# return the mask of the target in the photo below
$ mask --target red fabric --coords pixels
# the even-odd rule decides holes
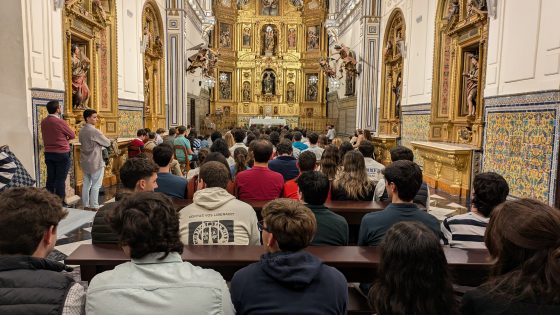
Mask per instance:
[[[288,198],[296,200],[299,200],[298,187],[297,182],[296,184],[297,176],[296,178],[286,181],[284,185],[283,196],[284,198]]]
[[[128,157],[130,158],[134,157],[139,154],[140,154],[144,145],[144,142],[141,140],[137,138],[130,142],[128,146],[129,148],[128,153]],[[131,149],[131,147],[135,148],[136,146],[137,150],[133,149]]]
[[[51,153],[66,153],[70,151],[70,147],[68,141],[75,138],[75,134],[64,120],[53,116],[48,116],[42,120],[41,125],[41,130],[44,146],[44,151]]]
[[[247,201],[268,200],[272,200],[278,198],[282,195],[284,184],[284,180],[282,175],[271,170],[266,167],[255,166],[236,175],[235,183],[237,191],[237,195],[238,199]]]

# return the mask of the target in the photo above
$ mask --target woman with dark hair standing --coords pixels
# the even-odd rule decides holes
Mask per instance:
[[[369,292],[369,302],[378,315],[430,315],[434,314],[449,315],[457,314],[457,309],[446,259],[438,238],[425,224],[417,222],[409,221],[395,224],[388,231],[380,246],[380,261],[377,273],[379,277]]]
[[[495,260],[489,280],[480,287],[465,294],[462,303],[461,312],[465,315],[475,314],[480,315],[538,314],[545,315],[560,314],[560,210],[551,207],[539,201],[530,199],[522,199],[514,201],[506,201],[494,209],[485,233],[485,243],[491,255]]]
[[[375,185],[372,180],[369,179],[365,166],[365,161],[363,155],[357,151],[349,151],[344,157],[342,170],[337,175],[332,184],[332,200],[356,200],[369,201],[373,200],[374,195]]]

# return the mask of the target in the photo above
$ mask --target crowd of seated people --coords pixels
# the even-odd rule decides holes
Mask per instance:
[[[326,245],[345,246],[352,242],[346,218],[328,209],[329,201],[387,200],[385,209],[364,215],[358,230],[357,246],[379,246],[380,260],[374,283],[362,282],[359,287],[369,301],[373,313],[381,315],[404,314],[560,314],[560,211],[533,199],[505,200],[510,191],[506,180],[497,173],[481,173],[474,177],[470,212],[439,221],[426,210],[429,204],[429,191],[410,149],[398,146],[391,151],[392,163],[386,166],[374,161],[374,146],[365,133],[357,135],[356,144],[336,138],[322,145],[318,134],[286,128],[251,129],[235,128],[225,133],[214,132],[209,138],[186,138],[187,128],[178,128],[178,136],[162,136],[151,157],[139,155],[129,158],[120,169],[121,184],[116,197],[97,211],[92,228],[92,243],[120,246],[131,261],[94,276],[86,290],[65,273],[66,265],[46,259],[55,246],[57,224],[67,215],[58,197],[38,188],[12,188],[0,194],[0,314],[184,314],[346,314],[349,299],[347,279],[336,269],[328,266],[304,249],[309,246]],[[237,271],[228,286],[221,274],[210,269],[202,269],[182,260],[183,245],[263,245],[263,254],[259,261]],[[456,294],[444,252],[444,246],[469,249],[487,249],[492,261],[491,274],[480,287],[470,289],[461,297]],[[176,142],[187,146],[192,149],[196,140],[197,154],[189,177],[172,175],[172,166],[177,157]],[[186,207],[175,209],[172,198],[193,200]],[[266,201],[260,213],[262,222],[249,202]]]

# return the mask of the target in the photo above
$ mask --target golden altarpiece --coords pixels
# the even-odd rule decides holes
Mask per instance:
[[[116,138],[118,134],[117,41],[116,0],[66,0],[63,17],[64,41],[65,101],[64,116],[77,135],[84,124],[83,117],[83,111],[88,108],[95,109],[100,117],[98,127],[108,138]],[[79,158],[80,146],[75,139],[73,153],[73,162],[76,188],[80,191],[83,179]],[[116,184],[117,178],[115,170],[119,168],[122,158],[113,157],[106,169],[104,179],[104,185]],[[118,145],[124,149],[127,142],[123,142]],[[126,153],[126,149],[120,151]]]
[[[395,9],[391,14],[388,20],[383,43],[382,56],[383,63],[382,64],[381,102],[379,120],[379,134],[373,138],[376,150],[375,155],[377,160],[385,165],[391,164],[390,150],[396,146],[401,132],[401,108],[403,77],[403,64],[406,28],[403,14],[400,9]]]
[[[220,0],[213,3],[216,22],[210,46],[220,55],[215,76],[216,86],[213,90],[211,105],[211,112],[226,116],[237,125],[247,125],[252,117],[277,117],[286,119],[287,123],[294,127],[298,125],[301,119],[326,117],[325,78],[319,68],[319,59],[326,56],[327,39],[324,28],[326,13],[324,0],[303,1],[299,0],[241,0],[236,3],[232,0]]]
[[[487,11],[484,1],[480,2],[467,0],[440,0],[438,6],[436,18],[431,117],[428,142],[411,142],[417,154],[423,161],[425,180],[433,186],[456,195],[465,196],[470,192],[471,179],[479,167],[479,151],[482,145],[483,127],[482,115],[483,111],[483,89],[484,83],[488,33]]]

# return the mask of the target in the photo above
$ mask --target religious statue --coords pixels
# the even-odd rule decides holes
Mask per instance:
[[[264,54],[265,56],[269,56],[274,55],[276,42],[275,44],[275,42],[276,36],[273,28],[271,25],[267,25],[266,28],[264,35],[264,39],[263,44],[264,44],[263,48]]]
[[[390,59],[392,57],[393,51],[392,42],[389,40],[388,39],[384,54],[386,59]]]
[[[238,10],[239,9],[245,8],[249,3],[249,0],[238,0],[237,3]]]
[[[186,70],[187,72],[194,73],[197,68],[203,68],[206,64],[207,59],[208,49],[204,48],[202,48],[195,54],[189,57],[188,60],[190,64]]]
[[[245,27],[243,30],[242,42],[242,46],[246,47],[250,47],[251,43],[251,28],[249,27]]]
[[[475,13],[475,12],[479,14],[486,13],[486,0],[468,0],[467,2],[467,6],[466,13],[467,11],[467,16],[469,16]]]
[[[245,102],[250,102],[251,100],[251,89],[250,82],[246,81],[243,83],[242,96],[242,101]]]
[[[106,13],[100,1],[101,0],[93,0],[92,3],[93,14],[99,22],[101,24],[106,27],[107,22],[107,18]]]
[[[261,10],[261,14],[263,15],[274,16],[278,15],[278,0],[261,0],[262,7]]]
[[[454,0],[449,3],[448,14],[444,19],[449,21],[453,19],[454,19],[454,17],[458,16],[459,12],[459,4],[458,0]]]
[[[402,95],[401,91],[402,85],[402,78],[401,73],[399,73],[396,79],[395,86],[392,87],[392,90],[395,95],[395,110],[394,117],[396,118],[400,117],[401,105],[401,99]]]
[[[303,9],[303,0],[290,0],[290,2],[295,8],[296,6],[296,9],[300,11],[301,10]]]
[[[205,69],[203,66],[203,71],[202,71],[204,76],[208,76],[210,77],[214,76],[214,71],[219,58],[220,54],[211,49],[208,49],[208,54],[207,63]]]
[[[144,102],[145,114],[148,114],[150,111],[150,78],[149,69],[147,64],[145,64],[144,67]]]
[[[293,82],[289,82],[287,87],[286,98],[287,103],[294,103],[295,101],[295,85]]]
[[[306,96],[306,100],[309,101],[315,101],[317,100],[318,92],[317,83],[309,82],[308,84]]]
[[[220,36],[219,41],[220,47],[225,47],[227,48],[231,47],[231,42],[230,29],[229,25],[225,24],[221,24],[220,27]]]
[[[335,78],[336,76],[336,72],[334,68],[330,65],[327,59],[321,58],[319,62],[321,69],[325,74],[327,76],[331,78]]]
[[[90,60],[85,56],[81,52],[79,47],[75,44],[71,45],[72,61],[72,103],[74,109],[86,109],[90,91],[87,82],[87,73],[89,69],[90,65]]]
[[[288,33],[287,39],[288,41],[288,48],[296,48],[297,42],[297,36],[296,29],[294,28],[289,28]]]
[[[351,71],[347,71],[346,73],[345,84],[345,96],[350,96],[354,95],[355,91],[355,79],[356,77],[355,72]]]
[[[271,71],[266,71],[263,76],[262,87],[262,94],[275,94],[275,82],[274,73]]]
[[[223,99],[231,99],[231,83],[229,79],[229,76],[225,75],[226,79],[224,80],[220,80],[220,85],[219,83],[220,91],[220,98]]]
[[[319,32],[319,27],[315,26],[310,26],[309,28],[308,26],[307,39],[307,50],[310,50],[319,49],[319,37],[318,30]]]
[[[352,74],[353,75],[357,74],[356,71],[356,67],[357,61],[353,56],[349,48],[343,44],[339,44],[334,46],[335,52],[332,56],[338,55],[338,58],[334,59],[336,64],[338,64],[340,60],[341,64],[339,71],[341,73],[339,78],[343,78],[343,69]]]
[[[467,117],[474,117],[476,112],[476,107],[478,83],[478,75],[479,67],[478,56],[472,53],[470,57],[471,66],[468,72],[462,74],[466,77],[466,88],[465,90],[468,107],[468,112]]]
[[[404,56],[405,49],[405,45],[404,40],[402,37],[402,31],[400,30],[398,30],[396,35],[395,44],[396,42],[397,51],[398,55]]]

